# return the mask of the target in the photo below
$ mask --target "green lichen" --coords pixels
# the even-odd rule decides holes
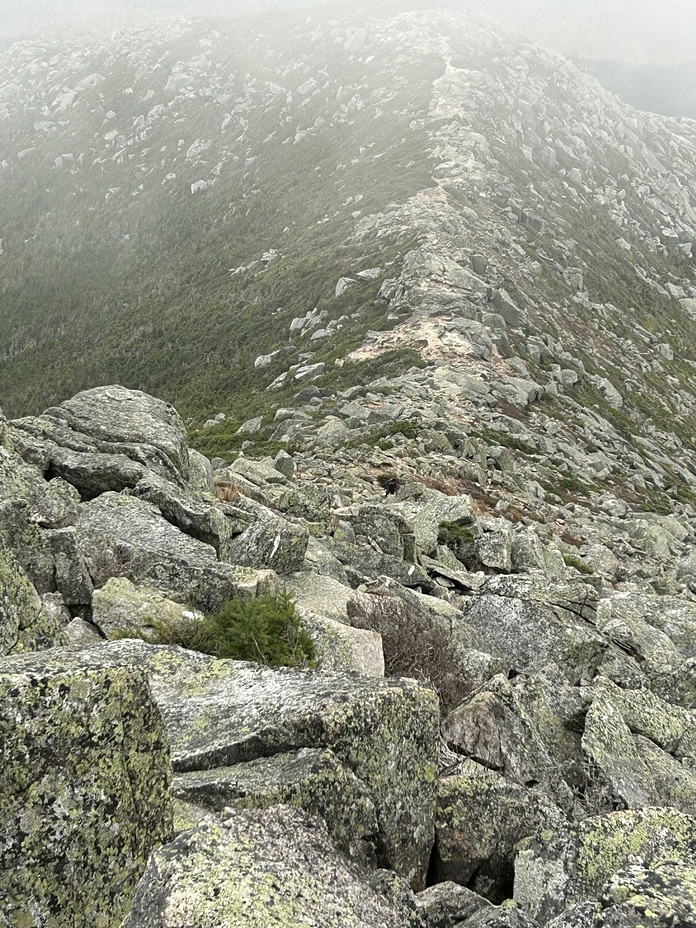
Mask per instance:
[[[631,864],[653,866],[678,857],[686,860],[693,859],[696,852],[696,820],[673,809],[666,808],[622,812],[587,820],[578,826],[578,851],[570,897],[571,901],[577,901],[599,890],[605,881],[619,870]]]
[[[362,863],[373,863],[374,849],[372,845],[378,826],[374,805],[363,783],[329,751],[306,749],[299,752],[260,759],[231,767],[186,774],[177,777],[173,786],[174,796],[210,811],[221,811],[229,807],[240,809],[265,809],[282,804],[294,805],[322,818],[337,846]],[[192,806],[188,806],[187,817],[193,818]]]
[[[47,928],[63,928],[67,912],[75,928],[115,927],[123,917],[152,848],[169,839],[173,830],[169,792],[169,758],[161,719],[142,673],[121,668],[96,670],[74,669],[52,674],[17,673],[0,675],[0,726],[9,761],[0,767],[0,833],[4,834],[0,856],[0,897],[9,901],[3,913],[14,926],[28,919]]]

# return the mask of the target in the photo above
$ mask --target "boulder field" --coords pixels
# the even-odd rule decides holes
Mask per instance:
[[[696,606],[686,593],[661,595],[646,585],[618,588],[599,573],[566,565],[526,524],[481,511],[472,498],[411,480],[390,493],[322,489],[307,465],[288,467],[289,456],[210,462],[188,447],[185,426],[171,405],[139,392],[114,386],[91,389],[36,418],[0,422],[0,924],[9,928],[142,928],[292,926],[583,928],[690,924],[696,910],[696,652]],[[252,600],[283,589],[292,594],[300,624],[317,647],[315,666],[272,667],[152,642],[152,631],[196,622],[234,597]]]

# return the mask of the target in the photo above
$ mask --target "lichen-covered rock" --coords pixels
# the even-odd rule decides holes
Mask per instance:
[[[185,534],[165,519],[154,505],[132,497],[113,493],[106,493],[93,500],[82,504],[76,524],[80,550],[87,563],[95,586],[101,587],[113,576],[124,576],[136,583],[145,582],[205,612],[218,610],[226,600],[232,598],[254,579],[254,572],[219,562],[214,548]]]
[[[77,487],[84,496],[91,497],[108,490],[118,490],[134,486],[148,469],[178,483],[186,482],[190,470],[185,426],[175,409],[163,401],[141,392],[113,385],[84,391],[37,417],[18,420],[12,423],[12,440],[19,454],[40,466],[44,472],[49,469]]]
[[[41,598],[41,606],[39,612],[27,626],[21,626],[17,642],[10,653],[14,655],[23,653],[43,650],[68,645],[69,641],[67,634],[67,625],[70,620],[70,615],[59,593],[46,593]]]
[[[693,772],[696,746],[694,733],[696,718],[692,713],[664,702],[648,690],[624,690],[607,680],[599,679],[595,685],[592,705],[587,715],[582,746],[606,780],[610,794],[630,808],[669,805],[692,814],[696,811],[696,776]]]
[[[309,534],[306,527],[293,523],[274,514],[267,509],[256,522],[226,545],[225,559],[233,564],[254,568],[268,568],[282,574],[293,573],[302,569],[307,549]]]
[[[334,842],[357,863],[373,866],[375,854],[374,843],[378,829],[375,807],[365,786],[331,751],[306,748],[296,752],[280,754],[229,767],[179,774],[174,779],[172,791],[174,797],[212,812],[219,812],[228,807],[240,809],[267,808],[283,804],[295,806],[323,819]]]
[[[512,525],[504,519],[496,518],[478,519],[479,534],[475,541],[476,558],[484,568],[509,573],[512,568]]]
[[[167,521],[178,527],[184,533],[214,547],[219,557],[224,560],[227,556],[232,534],[232,526],[219,505],[211,499],[188,488],[182,488],[154,473],[148,473],[133,488],[132,495],[155,505]]]
[[[539,928],[538,922],[521,910],[508,906],[496,906],[491,908],[481,909],[473,914],[466,922],[466,928]]]
[[[464,613],[465,621],[477,629],[488,643],[491,653],[500,655],[517,670],[541,669],[548,664],[555,664],[561,668],[570,683],[591,682],[607,648],[607,641],[590,626],[596,611],[597,593],[583,582],[554,583],[535,577],[500,576],[491,578]]]
[[[603,889],[601,898],[602,912],[595,922],[607,928],[669,928],[696,924],[696,868],[683,866],[676,862],[669,862],[652,869],[633,867],[616,874]]]
[[[493,906],[490,902],[470,889],[453,882],[445,881],[431,886],[419,893],[415,897],[416,906],[428,928],[446,928],[463,923],[481,909],[488,909]]]
[[[203,495],[214,495],[213,469],[210,460],[197,450],[189,448],[188,452],[189,462],[189,485],[194,492]]]
[[[77,611],[90,606],[94,587],[88,571],[86,561],[78,543],[78,535],[74,526],[46,531],[45,536],[53,558],[55,587],[62,595],[67,605]]]
[[[162,713],[171,747],[173,767],[177,773],[206,770],[308,747],[329,748],[364,784],[377,810],[379,829],[376,842],[378,862],[406,876],[416,887],[424,884],[432,843],[439,733],[439,714],[436,694],[410,680],[380,680],[358,675],[325,674],[288,668],[272,669],[255,664],[224,660],[174,647],[148,645],[138,640],[122,640],[80,651],[81,667],[136,666],[147,674],[154,697]],[[63,651],[44,652],[44,666],[60,665]]]
[[[685,866],[676,861],[662,864],[652,869],[636,866],[630,867],[615,874],[603,888],[599,898],[572,907],[548,924],[547,928],[671,928],[696,925],[696,869]]]
[[[675,859],[690,867],[696,866],[696,819],[672,809],[646,809],[638,811],[625,811],[589,818],[578,823],[542,831],[520,843],[515,864],[514,897],[524,910],[543,923],[573,904],[589,900],[600,892],[605,882],[627,866],[641,866],[650,869]]]
[[[573,806],[573,790],[586,786],[584,769],[585,757],[582,751],[580,734],[587,707],[585,697],[580,689],[568,685],[560,672],[547,668],[547,674],[521,674],[510,680],[502,673],[489,681],[460,706],[453,710],[443,722],[442,731],[445,738],[460,753],[473,758],[518,784],[538,783],[554,800],[570,810]]]
[[[92,598],[92,621],[107,638],[112,638],[125,631],[135,631],[151,634],[161,625],[175,628],[203,619],[201,614],[169,599],[160,591],[148,586],[136,586],[125,577],[116,577],[111,579],[102,587],[94,591]]]
[[[543,793],[518,786],[481,768],[477,775],[456,775],[442,779],[439,784],[435,820],[436,843],[434,864],[437,880],[450,880],[468,886],[495,903],[506,900],[513,875],[514,847],[521,839],[534,834],[543,825],[549,828],[562,823],[563,815]]]
[[[39,593],[50,592],[54,589],[53,582],[54,565],[50,549],[39,527],[34,508],[28,500],[18,500],[13,502],[0,502],[0,537],[3,537]]]
[[[117,926],[125,913],[151,850],[171,837],[170,763],[161,718],[142,673],[124,668],[85,669],[66,652],[50,652],[62,656],[62,670],[31,669],[34,656],[20,659],[21,671],[8,659],[0,668],[0,724],[3,758],[0,768],[0,895],[7,924],[54,926],[69,924],[82,928]]]
[[[420,487],[409,488],[406,499],[401,499],[395,506],[413,527],[417,547],[424,554],[430,554],[437,546],[440,526],[443,522],[457,522],[463,525],[473,523],[475,519],[472,500],[469,495],[448,496],[438,491]]]
[[[612,641],[641,664],[641,671],[649,675],[662,674],[680,666],[686,658],[696,656],[696,624],[693,619],[696,612],[693,605],[668,597],[658,597],[619,592],[598,603],[597,618],[597,627]]]
[[[383,576],[388,576],[404,586],[418,586],[429,589],[433,586],[427,573],[421,566],[399,556],[386,553],[382,550],[375,550],[369,543],[369,536],[361,536],[360,543],[356,543],[356,537],[352,527],[347,523],[338,526],[333,536],[322,539],[322,547],[343,565],[350,584],[355,589],[365,582],[373,581]]]
[[[286,587],[292,591],[298,611],[326,617],[350,625],[350,619],[348,613],[348,603],[354,600],[358,595],[348,586],[330,577],[323,576],[313,572],[304,571],[293,574],[286,578]]]
[[[596,918],[601,912],[601,905],[596,901],[589,901],[572,906],[559,916],[546,923],[546,928],[600,928],[596,924]]]
[[[267,509],[320,524],[328,529],[331,519],[331,494],[326,486],[299,483],[292,479],[294,472],[294,464],[288,456],[291,466],[283,465],[288,473],[277,466],[277,462],[270,457],[253,460],[240,456],[232,465],[216,474],[215,483],[222,491],[239,489],[244,496],[253,500]]]
[[[375,677],[384,677],[385,665],[381,636],[378,632],[367,629],[359,629],[321,616],[305,613],[301,615],[301,625],[309,634],[314,642],[317,656],[317,667],[322,670],[336,672],[355,672]]]
[[[415,538],[413,528],[401,514],[393,508],[372,504],[364,504],[340,512],[340,519],[352,528],[355,540],[359,544],[363,543],[371,547],[381,550],[384,555],[411,563],[415,562]]]
[[[283,806],[266,811],[227,811],[220,816],[208,816],[195,830],[184,833],[152,855],[123,928],[160,928],[164,925],[195,925],[199,928],[284,928],[301,924],[313,928],[404,928],[409,915],[373,889],[361,874],[332,844],[321,821],[298,810]]]
[[[7,654],[17,647],[24,631],[36,623],[41,612],[41,599],[12,552],[0,536],[0,654]]]

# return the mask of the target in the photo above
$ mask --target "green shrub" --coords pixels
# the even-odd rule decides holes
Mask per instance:
[[[459,522],[454,522],[444,521],[440,523],[438,533],[438,544],[447,546],[454,550],[458,548],[461,544],[472,544],[475,540],[475,536],[470,526]]]
[[[251,599],[236,598],[225,603],[219,612],[208,616],[201,621],[190,620],[174,624],[167,624],[154,620],[151,625],[152,631],[128,630],[115,636],[119,638],[139,638],[153,644],[177,645],[221,658],[254,661],[270,666],[315,666],[316,653],[313,641],[307,632],[301,628],[292,595],[285,590]]]

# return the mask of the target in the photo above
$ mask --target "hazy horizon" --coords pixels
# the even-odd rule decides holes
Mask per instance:
[[[687,0],[607,0],[474,0],[378,0],[372,3],[329,0],[139,0],[121,0],[115,4],[100,0],[28,0],[21,6],[0,0],[0,53],[17,40],[78,40],[108,36],[114,31],[171,15],[233,17],[244,15],[262,16],[276,10],[349,10],[367,15],[430,8],[458,9],[490,18],[525,38],[566,55],[633,106],[670,115],[696,117],[696,19]]]

